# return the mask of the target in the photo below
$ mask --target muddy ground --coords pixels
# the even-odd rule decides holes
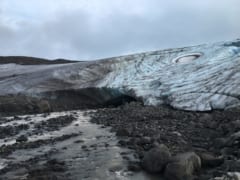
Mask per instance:
[[[228,172],[240,171],[240,136],[238,132],[240,131],[240,111],[236,109],[227,111],[199,112],[187,112],[175,110],[168,107],[160,107],[144,106],[139,103],[133,102],[118,107],[85,111],[67,111],[51,113],[5,117],[0,117],[0,179],[8,180],[33,180],[37,179],[46,180],[86,180],[98,179],[101,180],[156,180],[165,180],[163,174],[147,174],[143,168],[142,159],[146,153],[157,144],[165,144],[169,149],[173,156],[179,153],[186,152],[195,152],[200,155],[203,153],[211,154],[215,159],[208,161],[202,163],[202,167],[200,171],[194,173],[194,180],[208,180],[214,177],[221,176]]]
[[[118,140],[114,133],[110,132],[110,129],[90,122],[89,111],[71,111],[55,112],[46,114],[26,115],[6,117],[2,117],[0,121],[0,180],[90,180],[94,179],[105,180],[121,180],[125,179],[142,180],[154,179],[155,177],[140,171],[136,172],[128,169],[128,160],[137,164],[138,162],[136,155],[132,150],[118,146]]]

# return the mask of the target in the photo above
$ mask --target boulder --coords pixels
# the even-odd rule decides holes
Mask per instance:
[[[173,159],[166,167],[164,174],[165,178],[169,180],[188,180],[192,179],[194,172],[198,171],[201,167],[201,160],[199,156],[195,153],[193,152],[190,152],[186,153],[180,154],[173,158]]]
[[[205,167],[216,167],[222,164],[224,161],[223,157],[216,157],[213,155],[209,153],[200,153],[198,154],[201,160],[202,166]]]
[[[240,180],[240,173],[238,172],[231,172],[227,173],[227,175],[228,179],[229,177],[229,180]]]
[[[44,113],[49,112],[51,111],[51,107],[48,101],[46,100],[40,100],[37,104],[38,109],[40,113]]]
[[[119,136],[130,136],[131,133],[130,130],[129,130],[125,128],[120,128],[116,131],[116,135]]]
[[[19,136],[16,140],[16,142],[22,143],[20,142],[25,142],[29,139],[24,135]]]
[[[138,138],[137,144],[140,145],[150,144],[153,143],[153,139],[150,137],[143,137],[139,139]]]
[[[212,179],[209,180],[240,180],[240,173],[238,172],[228,172],[227,174],[222,176],[223,177],[216,177]]]
[[[166,146],[162,144],[161,145],[157,145],[157,146],[151,149],[147,152],[144,155],[142,162],[142,166],[147,172],[152,173],[158,173],[162,172],[166,165],[170,162],[171,156],[171,154],[167,146]]]

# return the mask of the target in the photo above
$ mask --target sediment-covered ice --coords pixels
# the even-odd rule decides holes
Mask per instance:
[[[225,42],[181,48],[156,51],[93,61],[58,65],[20,65],[12,64],[0,65],[0,96],[19,93],[31,96],[41,93],[62,90],[75,89],[77,90],[91,87],[98,88],[107,88],[112,89],[117,92],[116,95],[122,94],[130,96],[143,101],[147,105],[155,105],[166,104],[178,109],[204,111],[215,109],[224,109],[230,107],[240,105],[240,40],[229,42]]]

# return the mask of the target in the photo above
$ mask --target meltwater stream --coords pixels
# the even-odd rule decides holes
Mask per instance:
[[[0,127],[2,130],[11,129],[10,133],[0,137],[0,147],[1,151],[0,166],[0,179],[10,180],[19,179],[38,179],[35,177],[44,177],[47,173],[49,178],[79,180],[146,180],[156,179],[141,172],[131,172],[127,170],[127,161],[123,158],[123,154],[134,161],[135,161],[133,154],[129,149],[120,148],[117,144],[118,140],[114,134],[107,128],[91,123],[86,111],[69,111],[67,112],[61,112],[46,114],[28,115],[16,117],[9,117],[0,121]],[[56,167],[48,166],[49,162],[60,162]],[[20,136],[29,138],[26,140],[15,142]],[[61,117],[69,118],[69,122],[60,121]],[[19,130],[14,129],[14,127],[26,127]]]

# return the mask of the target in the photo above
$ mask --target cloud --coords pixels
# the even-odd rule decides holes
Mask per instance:
[[[21,2],[17,0],[2,0],[0,3],[2,10],[0,8],[0,55],[24,55],[51,58],[88,59],[93,59],[121,55],[131,53],[174,47],[198,44],[202,43],[234,39],[240,37],[240,27],[238,20],[240,5],[240,1],[236,0],[225,0],[221,1],[213,0],[191,1],[189,2],[176,0],[172,0],[167,2],[162,0],[118,0],[114,1],[110,0],[81,0],[77,1],[73,0],[66,1],[62,0],[44,0],[40,1],[22,0]]]

